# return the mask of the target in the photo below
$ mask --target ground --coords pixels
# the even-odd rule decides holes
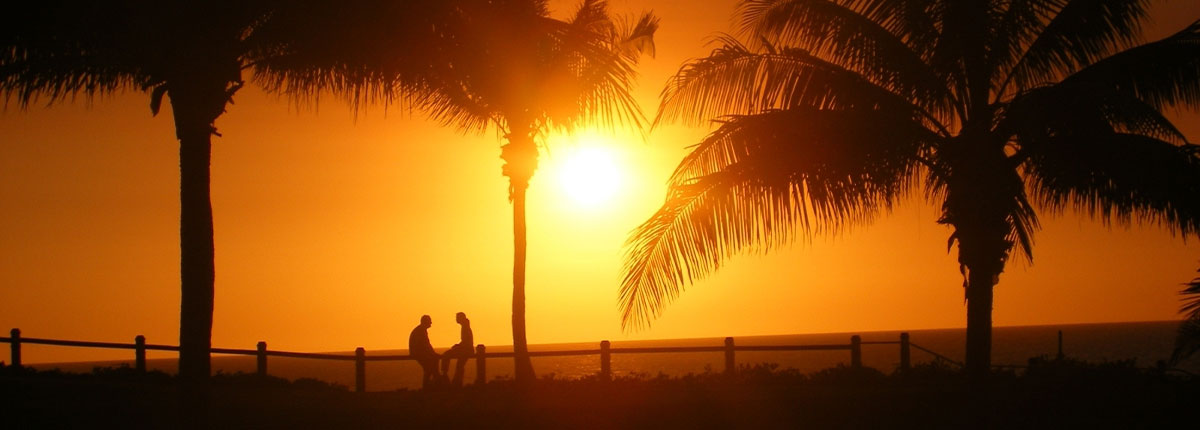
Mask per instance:
[[[742,368],[737,376],[706,374],[674,378],[645,376],[607,381],[596,378],[569,381],[544,379],[525,389],[508,380],[456,389],[359,393],[315,380],[289,381],[245,375],[218,375],[213,379],[210,426],[214,428],[861,428],[1160,428],[1195,420],[1193,407],[1200,398],[1200,379],[1153,369],[1136,369],[1129,363],[1092,364],[1055,360],[1036,360],[1022,373],[998,373],[985,382],[972,382],[946,367],[926,366],[886,375],[873,369],[836,368],[805,375],[764,366]],[[141,374],[129,368],[103,369],[84,375],[43,372],[0,367],[0,396],[9,428],[73,428],[86,427],[180,428],[179,402],[174,377],[159,373]]]

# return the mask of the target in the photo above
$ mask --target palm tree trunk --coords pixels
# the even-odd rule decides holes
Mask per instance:
[[[965,366],[968,377],[978,382],[990,373],[993,291],[1014,244],[1007,237],[1012,228],[1010,217],[1019,211],[1016,196],[1022,196],[1024,186],[1004,151],[1003,142],[987,138],[990,122],[975,120],[965,125],[957,146],[944,154],[953,164],[954,168],[948,182],[948,191],[944,208],[943,220],[953,225],[959,249],[958,263],[966,267],[967,332]],[[988,115],[980,114],[975,118],[988,118]]]
[[[515,378],[518,383],[523,384],[530,382],[534,379],[534,373],[528,351],[525,324],[525,274],[527,242],[526,237],[526,226],[525,207],[527,186],[516,186],[513,191],[514,260],[513,269],[512,329],[513,330]]]
[[[966,293],[967,307],[967,331],[965,364],[968,375],[973,379],[979,379],[987,375],[990,370],[990,355],[992,324],[993,296],[993,279],[996,274],[981,269],[969,271]]]
[[[528,352],[525,318],[526,248],[526,193],[530,179],[536,169],[538,156],[536,144],[531,135],[532,127],[520,120],[509,118],[513,125],[507,137],[509,142],[502,147],[501,157],[505,162],[502,172],[510,181],[510,197],[513,207],[514,250],[512,320],[515,380],[520,385],[526,385],[532,382],[535,376]]]
[[[210,193],[211,136],[213,132],[214,111],[219,113],[224,105],[223,101],[216,107],[206,106],[203,90],[181,86],[170,94],[174,115],[177,137],[180,143],[180,264],[181,291],[180,298],[179,376],[181,381],[180,406],[185,428],[208,428],[210,360],[214,299],[214,239],[213,218]]]
[[[212,118],[205,114],[202,99],[198,92],[181,89],[171,95],[177,136],[180,142],[180,265],[181,291],[179,375],[186,380],[206,380],[210,375],[210,357],[214,299],[214,242],[213,217],[210,196],[210,175]]]
[[[211,147],[210,134],[206,126],[204,132],[189,132],[180,135],[180,188],[181,210],[180,216],[181,284],[180,341],[179,375],[187,379],[206,379],[210,374],[210,357],[212,324],[214,304],[214,247],[212,210],[210,198],[210,169]]]

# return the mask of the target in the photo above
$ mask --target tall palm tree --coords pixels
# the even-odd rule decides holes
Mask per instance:
[[[550,18],[546,1],[539,0],[481,1],[464,10],[457,28],[448,31],[444,66],[433,73],[420,103],[433,118],[466,131],[482,131],[493,125],[504,137],[502,174],[509,179],[509,198],[513,206],[514,252],[513,273],[512,322],[516,381],[524,384],[535,377],[528,353],[525,325],[526,191],[538,163],[538,143],[552,129],[570,130],[589,120],[611,128],[619,124],[640,128],[644,120],[630,92],[637,62],[643,52],[653,53],[652,39],[658,20],[647,13],[626,30],[613,21],[604,0],[584,0],[573,16],[565,21]]]
[[[1070,208],[1106,222],[1150,221],[1186,235],[1200,231],[1200,162],[1196,149],[1160,111],[1168,105],[1200,105],[1200,21],[1163,40],[1142,44],[1140,36],[1147,0],[747,0],[740,3],[741,26],[753,47],[729,37],[708,56],[685,64],[666,86],[656,121],[717,122],[718,128],[694,147],[674,172],[665,204],[631,235],[620,293],[623,326],[644,328],[689,284],[716,271],[724,260],[746,250],[769,250],[802,235],[837,232],[870,222],[917,189],[942,206],[939,222],[953,228],[948,245],[957,247],[967,306],[967,368],[976,377],[990,369],[992,291],[1013,251],[1032,261],[1033,237],[1039,226],[1036,208],[1056,214]]]
[[[438,15],[452,2],[394,1],[362,2],[262,0],[119,0],[100,2],[77,0],[46,0],[8,10],[0,20],[0,92],[24,106],[43,97],[51,102],[131,90],[149,93],[151,114],[158,114],[164,96],[169,99],[180,147],[180,268],[181,290],[179,375],[188,381],[203,380],[209,376],[214,289],[214,253],[210,179],[211,136],[218,135],[215,123],[244,82],[244,72],[251,69],[266,88],[297,97],[313,97],[321,91],[335,91],[360,104],[380,100],[382,94],[393,94],[401,81],[424,72],[431,60],[414,57],[437,31]]]

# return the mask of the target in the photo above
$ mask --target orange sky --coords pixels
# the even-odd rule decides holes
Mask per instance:
[[[469,314],[479,344],[510,344],[511,216],[495,132],[465,136],[408,113],[376,107],[355,117],[344,104],[328,96],[317,109],[297,109],[248,85],[217,124],[224,137],[215,139],[212,172],[217,271],[214,346],[250,348],[263,339],[274,349],[309,351],[400,348],[421,314],[433,315],[432,342],[440,349],[458,341],[454,312]],[[956,327],[965,326],[965,309],[955,255],[946,253],[947,228],[936,224],[937,207],[915,200],[871,226],[834,238],[819,238],[770,255],[738,257],[715,276],[693,286],[647,332],[621,333],[615,304],[622,246],[627,233],[652,213],[664,196],[666,175],[707,129],[665,126],[644,141],[628,132],[599,135],[625,173],[615,199],[590,209],[570,201],[563,192],[555,170],[579,144],[566,137],[553,137],[529,192],[528,332],[530,343]],[[20,327],[27,337],[127,342],[144,333],[152,344],[178,342],[178,163],[170,112],[151,118],[146,95],[133,93],[24,111],[10,105],[0,117],[0,328]],[[1178,314],[1180,284],[1191,279],[1200,259],[1200,247],[1152,226],[1107,227],[1069,213],[1058,217],[1043,213],[1033,264],[1011,263],[996,291],[994,323],[1012,325],[1174,319]],[[734,1],[611,1],[612,10],[631,13],[652,9],[662,19],[657,58],[643,60],[637,97],[649,116],[664,82],[686,59],[706,55],[705,43],[716,31],[728,31]],[[1155,9],[1154,36],[1162,36],[1200,17],[1200,5],[1176,0]],[[126,352],[27,346],[26,362],[125,357]],[[1200,114],[1183,112],[1178,123],[1192,140],[1200,140]],[[570,9],[575,1],[554,2],[559,13]]]

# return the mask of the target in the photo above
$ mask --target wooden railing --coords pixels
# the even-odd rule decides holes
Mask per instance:
[[[736,346],[732,337],[725,338],[724,346],[643,347],[612,347],[608,340],[601,341],[598,349],[536,351],[529,352],[530,357],[546,357],[600,355],[600,378],[611,379],[611,354],[679,353],[724,352],[726,374],[736,373],[735,352],[740,351],[849,351],[850,365],[857,368],[862,366],[861,345],[899,345],[900,370],[910,369],[910,347],[932,354],[935,357],[961,366],[961,364],[934,352],[911,343],[908,333],[901,333],[899,341],[877,341],[863,342],[859,335],[852,336],[848,344],[790,345],[760,345]],[[392,361],[415,360],[411,355],[379,355],[367,356],[364,347],[356,348],[354,355],[319,353],[308,353],[268,350],[266,342],[259,341],[256,349],[211,348],[211,352],[217,354],[256,356],[256,374],[267,376],[268,356],[355,362],[355,391],[366,392],[366,361]],[[30,338],[23,338],[19,329],[13,328],[8,338],[0,338],[0,342],[10,343],[12,366],[21,366],[21,344],[29,344],[118,349],[131,349],[135,351],[135,368],[143,373],[146,369],[146,350],[179,351],[179,346],[147,344],[143,335],[137,335],[133,344]],[[488,352],[483,344],[476,347],[476,384],[483,384],[486,380],[486,360],[490,358],[510,358],[514,356],[513,352]]]

